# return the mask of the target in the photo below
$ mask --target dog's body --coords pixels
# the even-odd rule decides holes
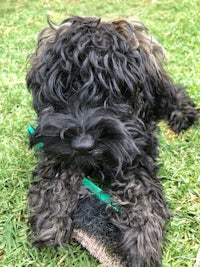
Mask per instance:
[[[162,119],[167,120],[171,129],[178,133],[186,129],[198,120],[198,115],[195,106],[184,91],[179,87],[175,85],[163,68],[162,62],[163,56],[163,49],[152,37],[148,35],[144,26],[137,22],[132,25],[124,20],[109,22],[103,22],[95,18],[85,18],[73,17],[66,20],[59,26],[51,26],[40,33],[37,50],[31,57],[31,67],[27,75],[27,84],[33,95],[33,104],[38,116],[38,126],[34,134],[31,138],[31,146],[41,142],[43,146],[36,172],[39,179],[32,186],[29,193],[29,204],[32,210],[30,221],[34,235],[34,242],[38,245],[62,245],[70,240],[74,224],[75,215],[83,200],[88,196],[86,190],[80,185],[83,175],[97,178],[119,207],[119,212],[109,207],[106,211],[109,222],[118,232],[118,247],[125,266],[146,267],[152,267],[161,266],[163,233],[169,214],[157,175],[156,159],[158,155],[157,148],[157,140],[155,136],[156,123]]]

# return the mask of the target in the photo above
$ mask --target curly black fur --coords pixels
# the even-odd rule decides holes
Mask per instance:
[[[38,126],[30,141],[31,146],[41,142],[43,146],[36,172],[39,180],[32,185],[29,194],[29,205],[32,210],[30,220],[35,242],[39,246],[48,244],[61,245],[70,240],[74,217],[82,199],[86,194],[81,185],[83,174],[98,178],[120,209],[120,213],[108,208],[109,221],[119,232],[119,244],[120,252],[126,266],[145,267],[152,267],[161,266],[161,262],[163,234],[165,223],[169,218],[169,214],[163,195],[163,191],[157,176],[157,140],[155,136],[156,123],[162,119],[167,120],[171,128],[177,133],[188,128],[198,120],[198,112],[185,91],[175,84],[163,68],[163,62],[164,55],[162,47],[149,35],[144,25],[138,22],[130,23],[124,20],[109,22],[103,22],[96,18],[90,18],[70,17],[57,26],[50,23],[49,27],[43,30],[39,36],[37,49],[31,56],[31,65],[27,75],[27,85],[33,96],[33,104],[38,116]]]

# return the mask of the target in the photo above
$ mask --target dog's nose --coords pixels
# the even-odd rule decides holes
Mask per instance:
[[[72,148],[77,151],[81,152],[85,152],[89,151],[93,149],[95,145],[95,141],[91,135],[83,135],[85,136],[80,136],[73,139],[71,143]]]

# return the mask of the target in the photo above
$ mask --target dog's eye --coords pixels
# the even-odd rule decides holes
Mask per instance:
[[[115,132],[110,129],[105,129],[102,131],[101,137],[102,139],[106,139],[115,138],[113,137],[117,134]]]
[[[73,128],[67,128],[63,129],[60,133],[60,138],[63,140],[77,136],[77,131]]]
[[[66,133],[68,137],[69,136],[77,136],[78,133],[77,132],[74,128],[69,128]]]

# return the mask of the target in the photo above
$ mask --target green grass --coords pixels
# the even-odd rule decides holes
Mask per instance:
[[[64,266],[68,267],[75,266],[79,267],[100,266],[88,253],[75,243],[68,247],[58,249],[48,248],[39,251],[31,246],[27,239],[27,222],[26,195],[31,182],[31,174],[35,161],[32,151],[28,150],[26,127],[34,121],[36,117],[31,107],[31,98],[25,87],[26,59],[27,55],[34,49],[37,35],[42,28],[46,26],[46,18],[48,14],[54,21],[58,23],[70,14],[79,15],[94,15],[106,18],[138,18],[143,21],[162,44],[168,52],[168,69],[175,81],[180,82],[187,87],[190,94],[196,103],[200,106],[200,91],[199,30],[200,20],[199,11],[200,5],[198,0],[184,0],[180,1],[164,0],[153,3],[149,1],[117,0],[97,1],[71,0],[36,0],[32,1],[24,0],[1,0],[0,5],[0,67],[1,71],[0,80],[0,133],[1,137],[0,150],[0,266],[16,267]],[[163,262],[163,267],[192,267],[195,263],[199,247],[200,234],[199,230],[200,214],[199,208],[200,198],[199,186],[200,168],[200,132],[198,127],[193,127],[189,131],[178,136],[171,133],[165,124],[161,124],[160,143],[160,157],[159,161],[161,165],[160,175],[165,191],[167,200],[173,217],[169,225],[164,249]]]

